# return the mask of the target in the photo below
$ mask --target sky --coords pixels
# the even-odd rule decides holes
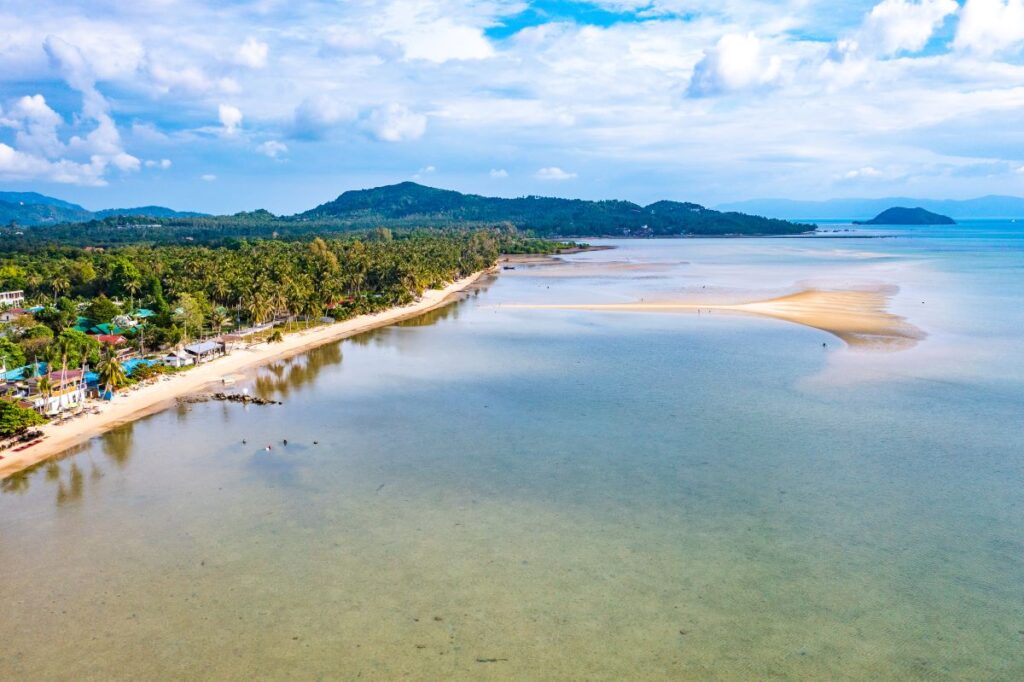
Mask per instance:
[[[803,199],[894,195],[960,199],[988,194],[1024,194],[1024,0],[775,0],[373,0],[218,0],[3,0],[0,4],[0,190],[33,190],[74,201],[92,209],[153,204],[219,213],[265,208],[281,215],[308,209],[345,191],[406,180],[492,196],[542,195],[626,199],[644,203],[660,199],[691,200],[707,205],[760,197]]]

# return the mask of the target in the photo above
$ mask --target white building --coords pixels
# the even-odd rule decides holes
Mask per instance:
[[[193,364],[192,356],[182,350],[176,350],[169,353],[162,358],[161,361],[165,366],[177,368],[188,366]]]
[[[23,290],[14,290],[10,291],[0,292],[0,305],[5,306],[11,306],[16,307],[23,303],[25,299]]]

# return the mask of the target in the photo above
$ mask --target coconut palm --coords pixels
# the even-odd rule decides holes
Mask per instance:
[[[104,386],[104,393],[110,393],[127,384],[128,380],[127,374],[117,358],[116,352],[112,347],[108,347],[104,351],[97,368],[100,383]]]
[[[54,296],[54,301],[55,305],[60,294],[69,290],[71,286],[70,281],[66,275],[61,274],[53,276],[51,282],[51,286]]]
[[[48,376],[42,376],[37,383],[37,387],[43,400],[43,404],[40,412],[45,415],[47,411],[47,408],[51,394],[54,386]]]

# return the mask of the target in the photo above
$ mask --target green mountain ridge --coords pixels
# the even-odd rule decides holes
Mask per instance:
[[[160,206],[146,206],[130,208],[105,209],[95,212],[73,203],[34,192],[0,192],[0,224],[14,223],[20,226],[30,227],[68,223],[80,223],[115,216],[134,216],[159,218],[192,217],[206,215],[201,213],[174,210]]]
[[[408,223],[444,226],[472,223],[505,223],[543,235],[576,236],[774,235],[803,233],[811,228],[796,223],[733,212],[720,212],[692,203],[663,200],[646,206],[620,200],[597,201],[535,196],[512,198],[488,197],[429,187],[412,182],[362,190],[347,191],[336,199],[293,217],[299,220],[339,220],[355,223],[389,225]]]

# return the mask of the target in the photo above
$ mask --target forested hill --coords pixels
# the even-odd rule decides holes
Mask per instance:
[[[345,192],[336,199],[294,217],[299,220],[336,220],[367,225],[372,224],[417,223],[427,225],[455,225],[467,223],[510,223],[520,229],[533,231],[542,235],[583,236],[748,235],[772,235],[801,233],[810,230],[809,226],[737,213],[725,213],[705,208],[697,204],[663,201],[646,206],[618,200],[593,201],[533,196],[508,199],[487,197],[427,187],[410,181],[395,185]]]

